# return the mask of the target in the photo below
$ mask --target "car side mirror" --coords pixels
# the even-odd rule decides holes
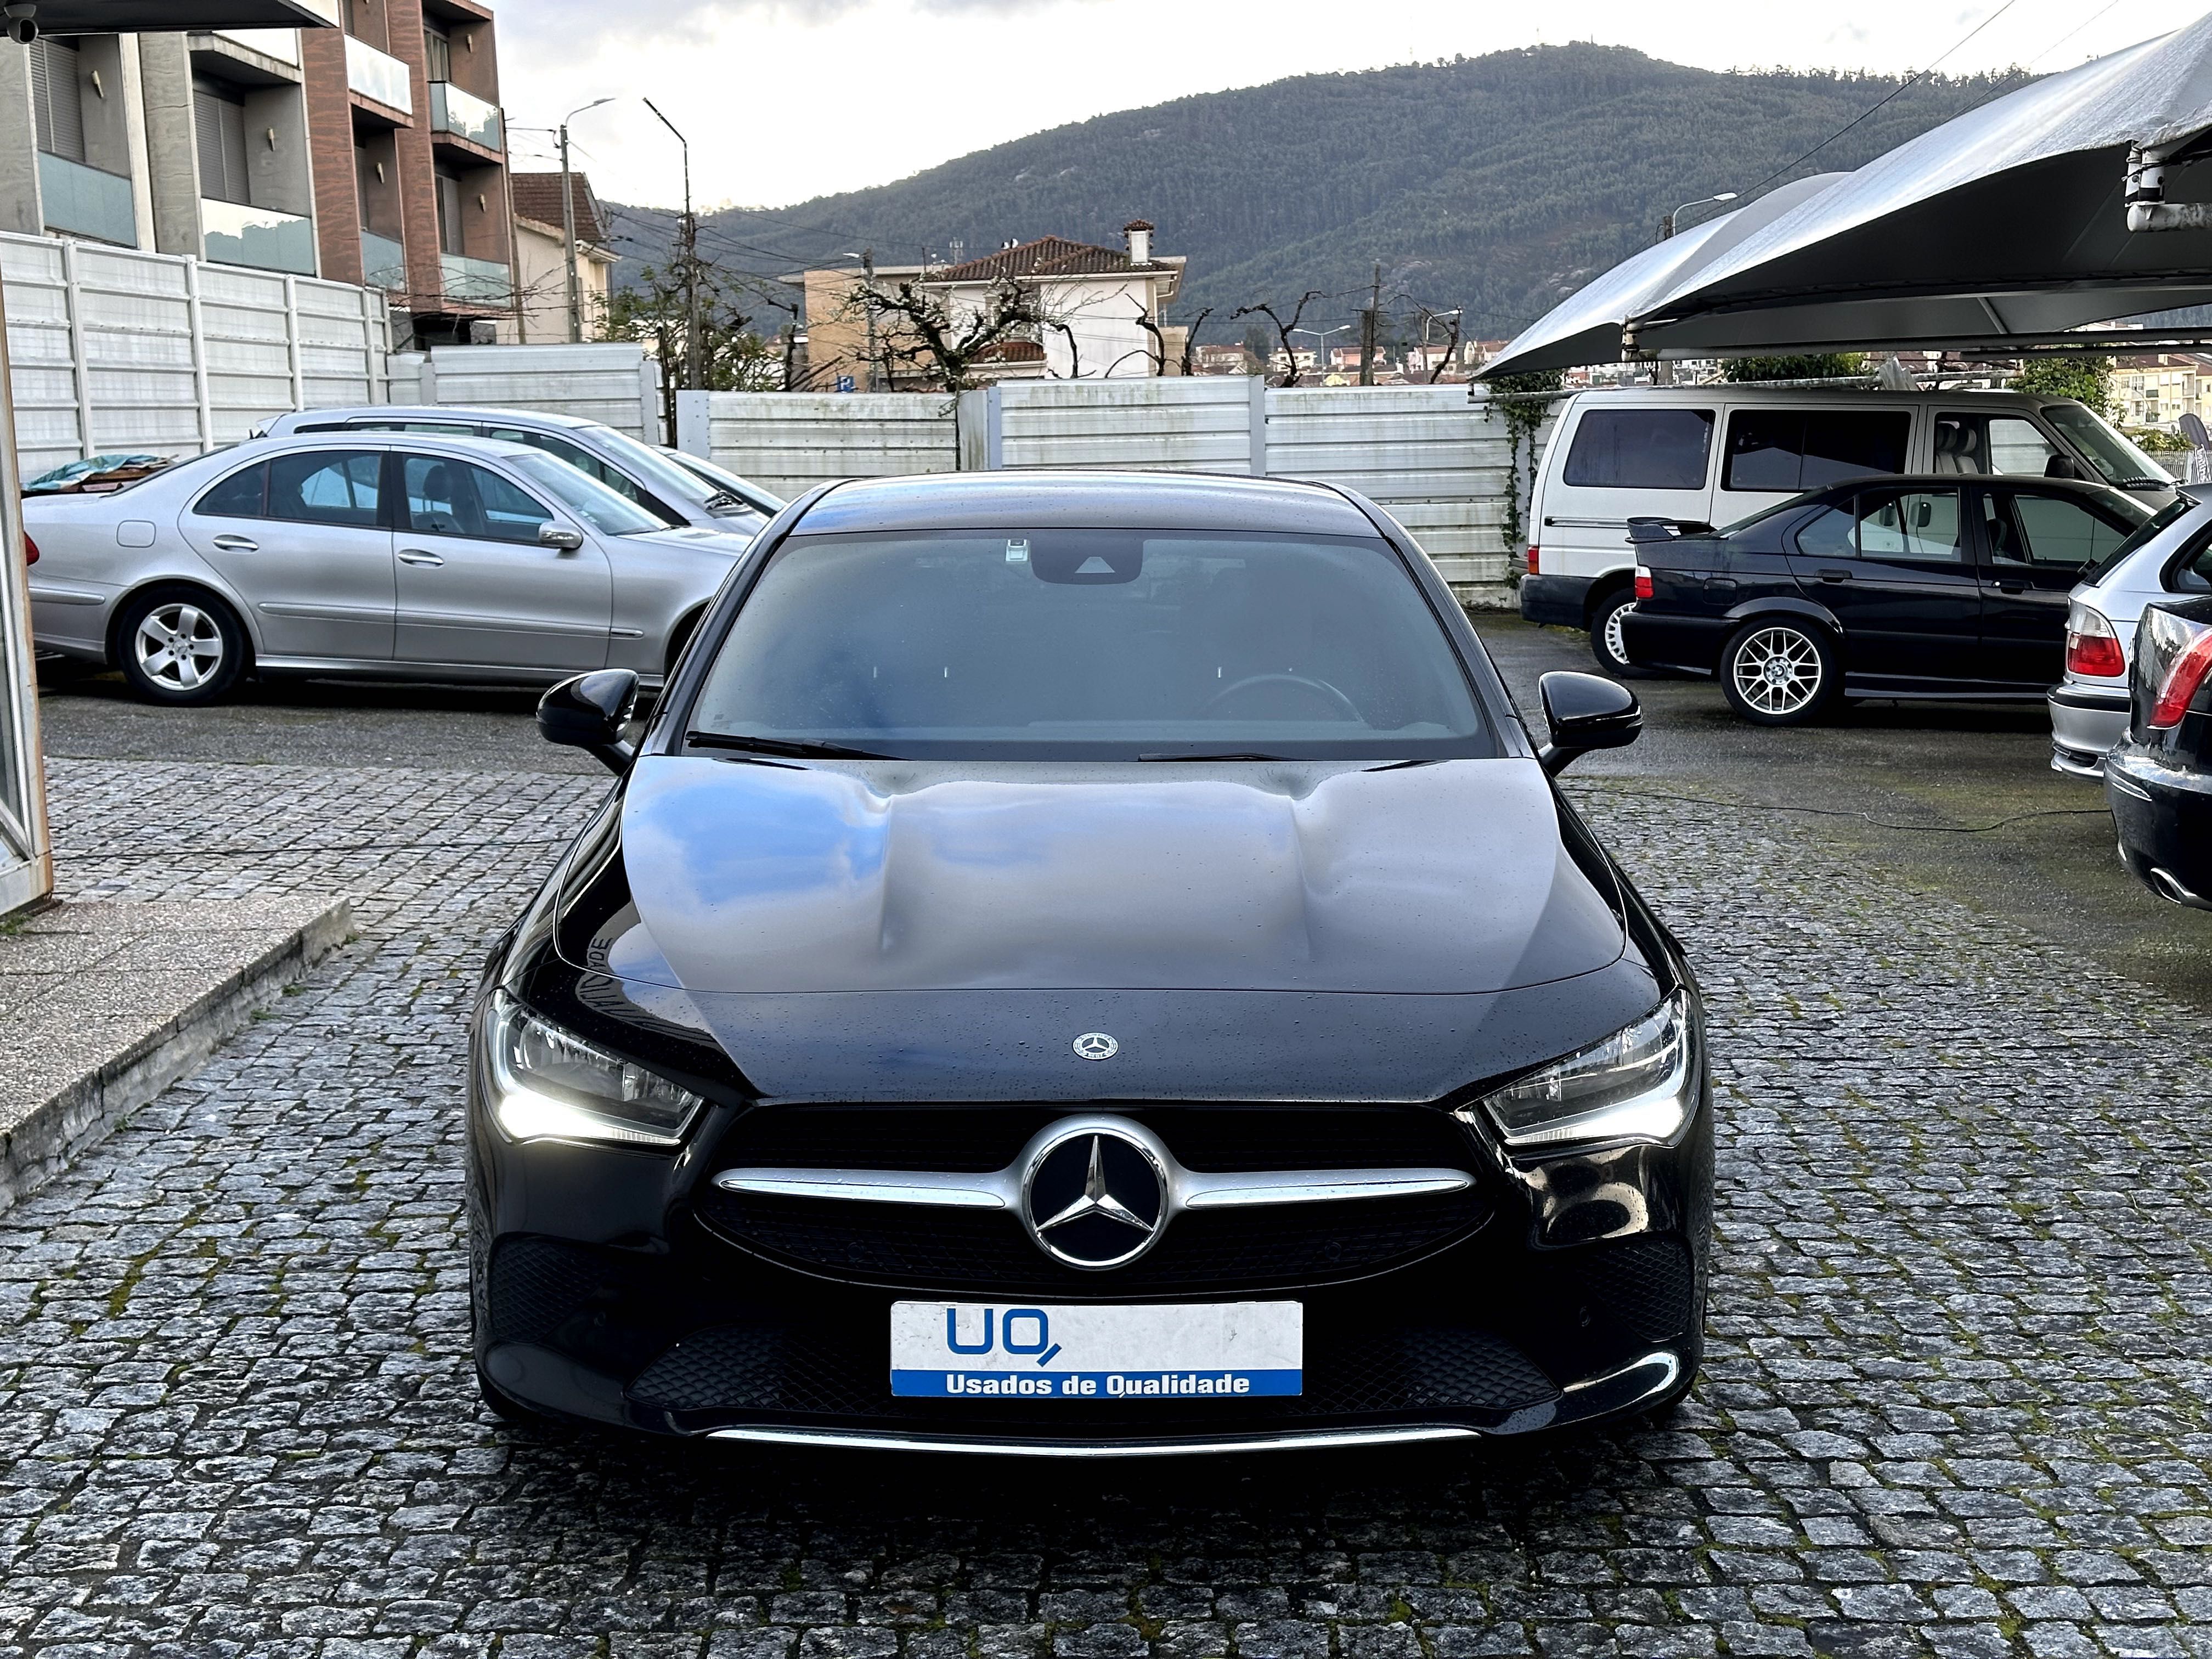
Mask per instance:
[[[2083,481],[2087,476],[2080,466],[2069,457],[2063,455],[2052,455],[2047,462],[2043,475],[2047,478],[2076,481]]]
[[[581,532],[568,526],[548,522],[540,525],[537,538],[540,544],[564,552],[579,550],[585,544]]]
[[[1536,757],[1548,775],[1557,775],[1582,754],[1590,750],[1626,746],[1638,738],[1644,719],[1635,694],[1617,682],[1595,674],[1553,671],[1540,677],[1539,690],[1550,738]]]
[[[629,670],[600,670],[577,676],[555,685],[542,696],[535,716],[540,736],[551,744],[582,748],[618,775],[627,770],[636,752],[622,737],[623,730],[633,716],[639,690],[638,674]]]

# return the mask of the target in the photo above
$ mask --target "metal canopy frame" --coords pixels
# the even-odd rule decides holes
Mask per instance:
[[[9,8],[11,14],[25,4],[35,5],[31,14],[41,33],[61,35],[151,33],[250,27],[319,28],[337,27],[336,6],[328,0],[16,0]]]

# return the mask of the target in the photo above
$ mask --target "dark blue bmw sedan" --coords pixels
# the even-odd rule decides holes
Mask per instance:
[[[489,961],[474,1018],[468,1147],[475,1359],[490,1406],[695,1437],[1007,1453],[1126,1455],[1473,1438],[1660,1409],[1687,1392],[1698,1361],[1710,1238],[1712,1130],[1699,1000],[1679,949],[1553,786],[1572,757],[1636,736],[1635,700],[1610,680],[1547,675],[1543,738],[1532,738],[1448,587],[1399,526],[1354,495],[1321,484],[1170,475],[1001,472],[851,483],[812,492],[772,521],[715,601],[634,747],[629,673],[588,673],[547,694],[540,727],[606,760],[621,781]]]

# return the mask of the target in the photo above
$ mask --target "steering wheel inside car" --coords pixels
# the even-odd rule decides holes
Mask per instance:
[[[1363,720],[1358,707],[1338,688],[1325,681],[1291,672],[1254,674],[1229,685],[1214,695],[1206,706],[1206,714],[1210,716],[1224,703],[1243,693],[1262,687],[1287,687],[1327,702],[1334,716],[1358,722]]]

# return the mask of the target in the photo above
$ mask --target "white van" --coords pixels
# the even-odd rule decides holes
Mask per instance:
[[[1789,389],[1722,384],[1705,386],[1618,388],[1576,393],[1559,416],[1534,489],[1521,610],[1526,619],[1589,629],[1598,665],[1613,673],[1626,669],[1617,617],[1634,599],[1626,520],[1657,516],[1685,529],[1728,525],[1815,488],[1850,477],[1878,474],[1997,473],[2102,481],[2162,507],[2173,499],[2172,479],[2151,459],[2081,402],[1999,392],[1889,392],[1841,388]]]

